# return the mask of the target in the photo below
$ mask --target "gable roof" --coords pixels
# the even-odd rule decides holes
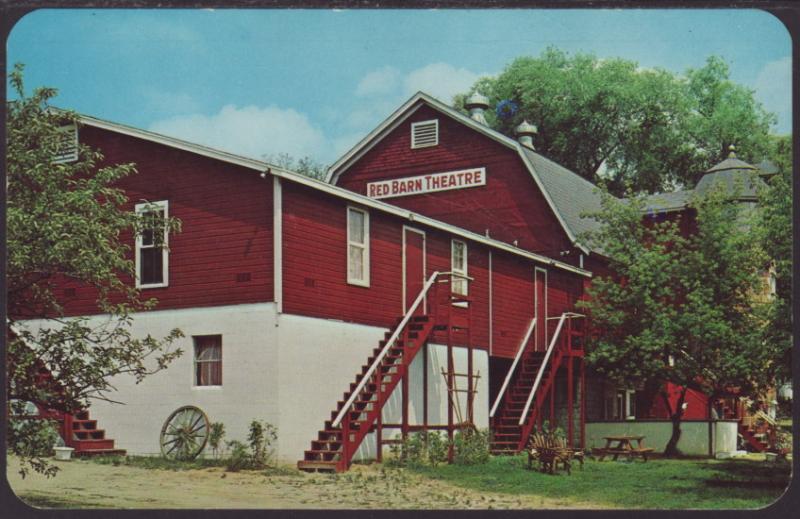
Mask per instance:
[[[599,224],[593,219],[581,216],[585,212],[592,212],[600,208],[600,195],[595,191],[596,186],[584,179],[574,172],[558,164],[505,135],[472,119],[438,100],[422,92],[417,92],[371,132],[367,135],[330,167],[326,179],[330,183],[335,184],[342,173],[423,105],[427,105],[434,109],[509,148],[515,150],[543,195],[549,206],[572,243],[587,254],[591,251],[588,246],[577,239],[580,234],[597,228]],[[595,248],[592,252],[602,252]]]
[[[263,177],[270,175],[312,188],[343,199],[424,225],[500,250],[531,260],[587,277],[593,276],[590,271],[535,253],[517,247],[405,209],[360,194],[274,165],[260,160],[248,158],[176,138],[77,113],[79,122],[86,125],[126,135],[197,154],[256,171]]]

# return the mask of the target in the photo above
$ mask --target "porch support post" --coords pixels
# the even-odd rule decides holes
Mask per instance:
[[[428,356],[429,352],[428,343],[426,342],[423,346],[422,353],[423,351],[423,428],[427,433],[428,429]]]
[[[581,357],[580,362],[580,448],[585,450],[585,423],[586,401],[586,390],[585,367],[585,361],[583,357]]]
[[[407,331],[404,335],[403,351],[404,349],[402,367],[403,373],[401,382],[402,384],[402,390],[401,394],[402,398],[402,416],[401,429],[402,439],[406,440],[409,430],[408,418],[409,404],[409,376],[408,372],[410,367],[405,351],[410,347],[408,334]]]
[[[549,393],[550,393],[550,407],[549,426],[551,430],[555,429],[555,391],[557,384],[558,377],[557,379],[558,366],[555,366],[552,374],[553,378]]]
[[[573,425],[574,413],[573,404],[574,406],[573,397],[573,386],[574,382],[573,377],[573,366],[574,358],[570,356],[567,359],[567,403],[568,411],[567,415],[568,423],[568,443],[569,447],[573,447]]]
[[[447,309],[447,361],[448,371],[447,375],[448,395],[448,437],[449,441],[448,456],[448,462],[453,464],[454,458],[454,435],[453,410],[454,373],[453,345],[452,344],[452,280],[450,280],[448,285],[446,301]]]

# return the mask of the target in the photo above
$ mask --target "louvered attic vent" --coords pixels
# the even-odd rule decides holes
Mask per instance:
[[[411,149],[434,146],[438,145],[438,120],[437,119],[412,123],[411,128]]]
[[[61,133],[58,150],[53,160],[54,163],[62,163],[73,162],[78,159],[78,133],[75,125],[69,125],[58,128]]]

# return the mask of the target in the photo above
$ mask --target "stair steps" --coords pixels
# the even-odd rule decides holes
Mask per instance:
[[[496,455],[516,454],[524,449],[535,424],[541,415],[546,396],[554,383],[558,369],[566,353],[566,347],[569,340],[581,336],[576,332],[559,333],[560,327],[549,337],[555,337],[556,343],[546,366],[542,368],[546,353],[541,351],[523,351],[519,367],[513,375],[498,412],[493,419],[493,433],[490,451]],[[542,378],[527,415],[521,426],[519,422],[538,373],[542,370]]]
[[[371,379],[365,384],[338,426],[334,428],[333,423],[351,397],[390,338],[392,333],[387,332],[384,340],[379,342],[379,348],[375,348],[367,362],[362,367],[354,382],[349,385],[349,392],[343,393],[343,399],[338,401],[329,420],[325,421],[323,429],[318,432],[317,438],[311,442],[311,449],[304,451],[303,459],[297,462],[298,469],[311,472],[342,472],[349,468],[353,456],[366,435],[371,432],[385,404],[409,367],[416,354],[427,341],[434,328],[434,321],[428,316],[414,316],[406,325],[395,344],[388,350],[375,371],[370,375]],[[344,430],[349,431],[346,438]],[[402,320],[397,320],[398,327]]]

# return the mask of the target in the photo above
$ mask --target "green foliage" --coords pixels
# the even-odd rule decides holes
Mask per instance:
[[[164,368],[182,352],[170,346],[183,334],[175,328],[165,338],[135,337],[131,330],[133,312],[154,308],[156,300],[141,300],[132,281],[135,271],[131,255],[131,238],[149,227],[179,231],[178,220],[147,221],[127,208],[128,200],[123,191],[113,185],[136,171],[133,164],[106,165],[100,152],[80,143],[76,162],[54,163],[64,133],[59,130],[63,125],[80,125],[75,113],[53,109],[48,104],[57,92],[51,88],[38,88],[28,97],[23,86],[23,66],[17,63],[9,77],[18,98],[7,103],[7,259],[6,282],[9,324],[15,333],[7,334],[7,398],[37,404],[43,408],[70,412],[89,407],[89,398],[108,400],[111,376],[130,375],[138,382]],[[65,318],[56,294],[65,281],[97,290],[97,314],[106,314],[108,319]],[[47,465],[31,444],[37,441],[29,428],[11,429],[7,440],[10,449],[38,471]],[[35,318],[45,319],[39,330],[26,330],[22,321]],[[37,376],[41,368],[47,368],[54,378],[45,383]]]
[[[488,430],[467,429],[456,432],[454,439],[454,463],[460,465],[474,465],[487,463],[491,457],[490,452],[490,436]]]
[[[756,101],[751,90],[730,81],[728,67],[720,57],[710,57],[703,68],[688,70],[684,76],[661,69],[642,69],[634,62],[617,58],[601,60],[590,54],[569,54],[550,47],[538,57],[518,57],[496,77],[481,77],[467,93],[455,97],[454,105],[463,110],[465,98],[476,90],[489,97],[492,107],[505,98],[519,105],[518,114],[507,120],[498,119],[492,111],[486,114],[489,126],[514,138],[514,128],[524,120],[537,125],[539,132],[533,143],[540,152],[591,181],[598,182],[602,165],[612,193],[621,194],[628,183],[635,191],[661,192],[675,184],[694,185],[698,174],[713,165],[732,142],[742,151],[742,159],[759,162],[769,150],[769,126],[776,119]]]
[[[430,466],[434,467],[447,459],[448,443],[441,434],[435,431],[430,432],[426,431],[421,431],[409,435],[399,444],[391,444],[390,449],[392,456],[387,462],[389,466],[403,466],[411,468],[418,468],[424,466]]]
[[[768,187],[759,194],[761,210],[756,225],[762,245],[770,261],[770,272],[775,278],[775,292],[765,308],[764,318],[768,323],[764,330],[764,344],[773,351],[771,355],[780,360],[778,377],[781,382],[791,380],[792,322],[792,204],[793,200],[792,185],[792,141],[790,137],[781,137],[773,140],[774,151],[771,155],[775,160],[779,172],[768,180]]]
[[[247,444],[237,440],[225,442],[229,450],[229,455],[225,462],[226,470],[234,472],[241,470],[257,470],[267,468],[272,460],[274,453],[270,447],[277,438],[277,429],[271,424],[264,421],[252,420],[249,427]]]
[[[225,433],[225,428],[223,423],[219,422],[210,423],[210,429],[208,441],[213,453],[215,459],[219,459],[220,450]]]
[[[263,160],[277,166],[315,179],[324,181],[327,175],[328,166],[320,163],[307,155],[298,159],[287,153],[283,152],[282,153],[263,155]]]
[[[227,443],[229,451],[229,456],[226,461],[226,470],[230,472],[238,472],[243,469],[249,469],[253,468],[252,457],[245,444],[237,440],[232,440]]]
[[[47,419],[35,418],[26,416],[25,403],[20,401],[9,401],[10,412],[7,422],[7,435],[9,443],[9,451],[15,454],[28,463],[22,463],[19,472],[24,479],[31,469],[48,477],[54,476],[58,469],[54,466],[46,462],[45,458],[53,455],[53,448],[61,439],[58,432],[56,421]]]
[[[767,260],[755,229],[756,212],[734,201],[720,189],[713,189],[703,196],[693,196],[690,211],[661,219],[643,218],[644,199],[631,193],[629,201],[621,201],[604,193],[601,211],[595,217],[602,223],[601,230],[587,238],[607,253],[617,278],[596,276],[588,290],[589,300],[578,304],[588,311],[598,335],[588,342],[586,359],[596,370],[626,387],[645,387],[650,392],[660,392],[665,381],[700,390],[713,398],[728,388],[737,387],[751,394],[759,393],[774,384],[779,359],[761,341],[764,323],[762,318],[763,299],[756,296],[764,291],[762,273]],[[673,410],[662,393],[673,420],[679,422],[682,416],[681,401]],[[666,451],[671,454],[677,439],[674,435]],[[683,234],[681,226],[693,231]]]
[[[273,454],[270,448],[273,442],[277,440],[277,429],[271,424],[263,421],[253,420],[250,425],[248,437],[253,463],[255,468],[265,468],[269,463]]]

